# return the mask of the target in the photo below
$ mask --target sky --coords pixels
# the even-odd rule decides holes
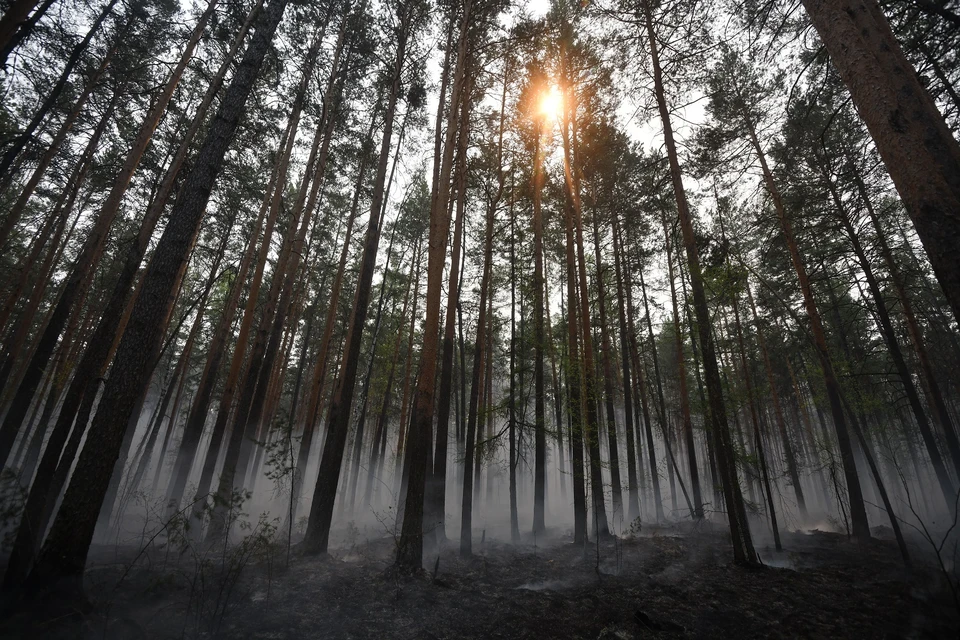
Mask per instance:
[[[550,0],[529,0],[525,4],[526,9],[531,15],[539,17],[545,14],[549,10]]]

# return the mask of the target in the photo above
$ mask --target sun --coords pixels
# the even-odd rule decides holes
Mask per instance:
[[[551,85],[547,90],[543,92],[540,99],[539,110],[540,115],[549,118],[554,118],[559,116],[562,108],[563,98],[561,93],[555,85]]]

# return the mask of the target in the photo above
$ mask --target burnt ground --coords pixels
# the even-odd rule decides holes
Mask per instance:
[[[946,583],[925,557],[913,571],[904,570],[893,542],[878,540],[859,545],[836,533],[785,533],[783,554],[761,546],[765,568],[743,569],[730,563],[731,551],[720,530],[645,529],[642,536],[577,547],[561,538],[539,546],[526,539],[516,546],[497,541],[474,542],[474,557],[461,560],[453,540],[440,552],[424,556],[430,570],[413,577],[401,577],[391,570],[395,543],[391,536],[362,540],[356,528],[340,535],[353,541],[322,557],[292,557],[288,569],[284,547],[218,549],[203,557],[155,547],[133,559],[134,548],[95,548],[86,581],[94,612],[37,626],[34,616],[22,612],[0,628],[3,637],[110,638],[454,638],[957,638],[960,618]]]

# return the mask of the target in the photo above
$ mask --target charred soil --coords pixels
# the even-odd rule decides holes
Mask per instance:
[[[320,558],[294,554],[287,569],[285,549],[275,548],[269,555],[229,556],[190,559],[159,548],[135,554],[129,549],[97,549],[85,579],[95,612],[38,626],[26,610],[0,628],[5,637],[158,638],[718,638],[956,638],[959,618],[948,588],[931,564],[909,571],[902,568],[894,544],[879,539],[860,545],[838,534],[817,531],[785,534],[783,553],[761,547],[762,569],[733,566],[723,532],[705,528],[645,528],[641,536],[575,546],[558,531],[551,540],[511,545],[487,538],[470,558],[460,558],[452,541],[424,554],[429,569],[416,576],[400,576],[393,570],[394,540],[390,537],[365,539],[354,529],[353,541]]]

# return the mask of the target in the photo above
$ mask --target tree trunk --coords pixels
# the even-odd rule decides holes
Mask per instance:
[[[543,135],[542,123],[538,120],[534,158],[533,183],[533,215],[532,220],[534,263],[534,363],[535,429],[535,462],[533,532],[535,536],[545,531],[546,447],[545,385],[544,372],[544,351],[546,340],[544,329],[544,317],[545,313],[544,296],[545,281],[544,276],[542,193],[544,181],[542,152],[541,148]],[[560,438],[562,422],[558,411],[556,419],[557,438]],[[558,450],[562,459],[563,439],[558,439]],[[559,389],[554,381],[554,393],[559,400]]]
[[[870,532],[852,446],[841,401],[841,393],[828,349],[821,318],[812,290],[808,275],[795,238],[792,223],[784,207],[781,196],[768,165],[753,124],[744,113],[743,118],[749,134],[749,138],[761,166],[765,185],[771,196],[801,289],[815,347],[823,373],[825,385],[837,436],[837,441],[846,482],[851,514],[851,522],[855,536],[862,539],[870,539]]]
[[[516,468],[518,461],[517,438],[517,409],[518,395],[522,392],[522,388],[518,390],[516,386],[517,369],[516,364],[516,353],[518,348],[516,330],[516,225],[514,207],[514,200],[511,194],[508,216],[510,220],[510,278],[511,282],[510,301],[510,343],[509,366],[508,411],[508,483],[511,542],[516,545],[520,539],[517,499],[517,481]],[[521,301],[521,326],[522,322],[522,299]]]
[[[458,124],[460,128],[457,140],[457,167],[456,171],[457,189],[456,207],[457,213],[452,243],[447,306],[444,318],[444,323],[439,384],[439,392],[436,397],[437,439],[433,465],[426,489],[427,511],[425,518],[434,532],[434,537],[437,542],[446,540],[445,525],[446,481],[449,418],[453,379],[453,352],[456,310],[459,303],[461,274],[460,267],[466,210],[467,186],[467,153],[470,131],[470,114],[469,101],[461,96],[452,96],[451,109],[456,107],[460,109]],[[436,165],[439,170],[441,158],[435,156]]]
[[[710,408],[710,425],[716,437],[719,471],[723,488],[733,543],[735,563],[750,565],[756,563],[756,554],[754,550],[738,481],[733,445],[730,436],[720,376],[711,328],[710,316],[702,279],[698,250],[693,230],[692,219],[682,182],[682,176],[664,91],[657,44],[649,1],[644,1],[644,9],[646,26],[654,72],[655,90],[671,172],[671,177],[677,202],[682,234],[686,251],[697,322],[701,340],[704,370]]]
[[[20,427],[54,349],[70,318],[85,300],[94,269],[102,257],[110,228],[118,212],[128,185],[177,86],[218,0],[212,0],[198,22],[175,68],[144,120],[118,174],[70,271],[50,319],[27,366],[25,375],[18,386],[9,410],[0,429],[0,451],[8,451]]]
[[[636,459],[640,458],[636,448],[634,434],[634,421],[633,390],[629,341],[633,336],[633,331],[628,331],[626,308],[628,303],[624,291],[624,278],[621,264],[624,259],[620,245],[617,215],[615,213],[611,220],[616,284],[618,321],[622,367],[624,418],[626,435],[628,470],[628,492],[627,519],[630,524],[640,518],[640,505]]]
[[[638,374],[638,383],[643,410],[649,457],[653,482],[657,523],[665,520],[663,509],[661,491],[659,481],[659,471],[656,460],[654,438],[648,409],[646,405],[646,395],[644,391],[644,379],[643,370],[638,355],[634,358]],[[665,438],[665,406],[657,351],[652,324],[652,317],[650,313],[643,274],[642,266],[638,270],[643,304],[647,322],[648,338],[650,345],[656,383],[660,425]],[[633,345],[632,352],[637,353],[636,345]],[[636,335],[631,330],[631,336]],[[669,444],[665,440],[665,447]]]
[[[403,481],[405,436],[408,423],[408,413],[410,406],[411,376],[413,368],[414,354],[414,340],[416,333],[416,319],[418,315],[422,253],[422,246],[418,245],[418,262],[414,288],[414,297],[410,321],[410,327],[407,347],[406,351],[404,380],[401,399],[401,409],[398,430],[394,476],[394,486],[398,494],[397,509],[398,513],[397,524],[401,522],[399,515],[404,505],[406,485]],[[416,386],[416,379],[412,382]]]
[[[678,385],[682,426],[688,458],[693,495],[693,507],[690,514],[693,519],[703,519],[703,508],[691,415],[685,356],[683,348],[683,338],[675,282],[671,236],[671,231],[664,215],[663,220],[668,268],[668,274],[675,328],[676,358],[678,374]]]
[[[15,160],[29,142],[41,123],[59,99],[69,79],[93,38],[105,21],[111,14],[118,0],[109,0],[87,31],[83,39],[73,47],[64,68],[44,101],[36,111],[24,130],[18,134],[0,159],[0,182],[5,188],[12,178],[11,169]],[[17,221],[17,216],[9,214],[0,227],[0,250],[4,247]],[[7,14],[4,14],[4,20],[0,24],[2,30]],[[0,43],[5,43],[0,32]],[[17,0],[18,4],[25,0]]]
[[[803,4],[851,95],[857,111],[867,127],[913,222],[956,318],[960,320],[960,256],[955,249],[960,243],[960,147],[896,40],[876,0],[803,0]]]
[[[479,467],[476,445],[480,431],[478,427],[480,396],[482,385],[481,374],[490,355],[487,351],[487,309],[491,286],[493,232],[495,216],[495,207],[487,206],[483,271],[481,282],[479,306],[470,392],[464,463],[464,471],[461,520],[460,555],[466,557],[472,555],[472,520],[475,495],[476,471]]]
[[[174,293],[200,225],[210,193],[223,164],[225,154],[234,136],[247,99],[288,0],[271,0],[256,21],[254,33],[208,132],[191,172],[186,179],[146,274],[127,329],[119,345],[113,370],[63,502],[38,560],[28,578],[28,583],[36,590],[48,589],[59,583],[64,598],[82,597],[82,575],[97,516],[105,495],[113,465],[119,454],[127,422],[148,381],[150,366],[156,357],[174,300]]]
[[[427,273],[427,287],[419,377],[414,398],[406,453],[409,459],[409,473],[404,500],[403,518],[396,560],[398,568],[405,572],[420,571],[422,564],[424,493],[434,410],[442,280],[450,222],[449,202],[451,177],[457,135],[470,135],[466,115],[469,109],[469,93],[471,85],[469,75],[471,0],[465,0],[462,5],[458,49],[440,169],[434,171],[438,179],[436,191],[432,195],[431,203]],[[470,520],[467,512],[465,532],[461,531],[461,553],[469,554]],[[468,536],[465,550],[463,536]]]
[[[565,478],[563,433],[564,427],[562,416],[563,390],[558,372],[556,351],[551,322],[549,295],[549,288],[545,286],[548,272],[545,262],[545,256],[541,255],[544,276],[543,281],[544,285],[541,290],[543,294],[543,308],[545,324],[545,339],[549,350],[551,366],[551,380],[554,403],[555,428],[556,434],[561,498],[566,503],[566,487]],[[542,229],[542,211],[541,213],[541,231]]]
[[[567,358],[568,416],[571,422],[571,432],[574,504],[574,545],[585,545],[587,541],[587,516],[583,442],[583,402],[581,384],[582,367],[579,352],[579,339],[580,333],[577,297],[576,268],[574,248],[572,205],[569,189],[564,200],[567,307],[566,311],[568,348]]]
[[[761,431],[761,421],[758,410],[753,384],[752,377],[746,355],[746,350],[740,318],[739,305],[736,292],[732,297],[732,305],[734,313],[734,324],[739,352],[742,374],[747,393],[747,398],[754,434],[754,445],[759,464],[761,476],[767,501],[768,512],[776,550],[781,551],[782,547],[775,506]]]
[[[690,307],[687,291],[687,282],[682,260],[678,260],[682,299],[687,328],[690,336],[694,375],[697,386],[699,399],[702,407],[708,407],[702,378],[699,351],[696,334],[697,334],[693,313]],[[708,463],[715,505],[723,501],[720,495],[721,489],[716,464],[716,444],[713,432],[709,429],[704,429],[706,437]]]
[[[613,349],[607,324],[606,305],[606,291],[603,279],[603,264],[601,255],[598,217],[599,213],[595,211],[593,217],[593,228],[596,275],[598,318],[601,340],[601,359],[609,451],[612,498],[612,515],[615,521],[624,517],[616,419],[614,407],[614,385],[616,381],[613,369]],[[630,431],[630,426],[627,422],[626,431]]]
[[[446,540],[445,522],[446,482],[448,435],[453,379],[453,356],[456,309],[459,302],[461,277],[460,268],[466,199],[466,151],[469,140],[469,109],[460,108],[461,113],[457,117],[464,120],[458,131],[456,164],[457,196],[457,215],[452,243],[447,305],[444,320],[439,383],[440,387],[436,400],[437,430],[436,448],[425,490],[425,520],[433,530],[436,542]],[[431,203],[439,196],[440,179],[445,148],[442,128],[444,111],[450,76],[455,22],[452,17],[448,20],[444,61],[442,68],[440,94],[435,118],[432,192]],[[451,98],[450,109],[458,108],[463,102],[455,93]]]
[[[563,87],[563,117],[561,125],[564,159],[565,183],[568,201],[565,210],[570,237],[567,242],[574,241],[577,255],[576,273],[578,277],[580,313],[579,323],[583,346],[582,366],[586,391],[586,407],[587,427],[584,431],[590,457],[591,485],[591,495],[594,511],[594,521],[598,537],[605,537],[610,535],[605,509],[602,474],[602,464],[599,443],[599,424],[597,402],[600,396],[594,365],[594,350],[591,323],[583,237],[582,206],[580,196],[579,170],[575,163],[577,143],[576,97],[574,91],[568,87],[565,57],[561,57],[561,75]],[[571,299],[570,304],[573,309],[575,299]]]
[[[405,60],[413,8],[405,4],[399,17],[400,22],[397,32],[397,49],[392,71],[392,82],[387,106],[384,115],[384,125],[368,224],[353,310],[346,337],[340,374],[330,409],[326,441],[324,446],[304,544],[307,553],[326,553],[349,422],[359,362],[359,355],[369,302],[380,232],[379,220],[384,196],[384,189],[392,139],[393,125],[402,88],[402,72]]]

